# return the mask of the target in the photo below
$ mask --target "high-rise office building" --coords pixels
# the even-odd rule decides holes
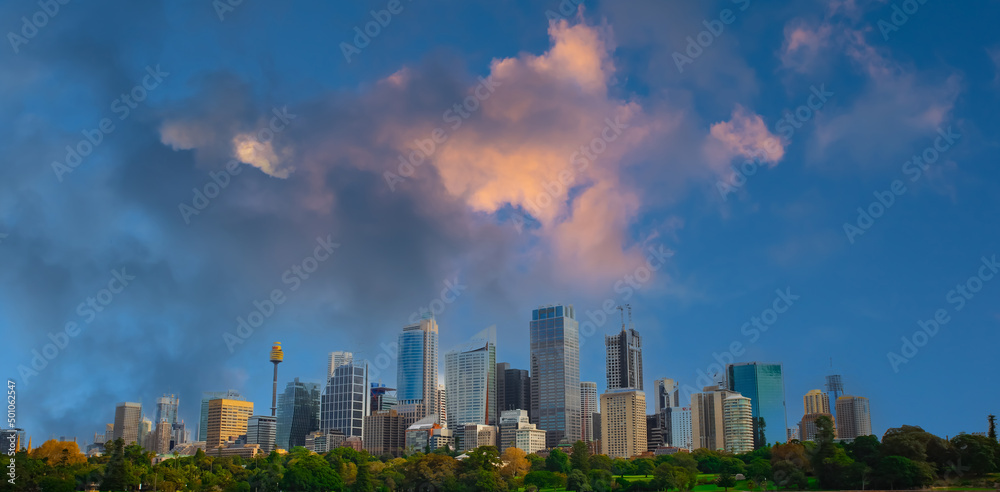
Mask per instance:
[[[751,452],[754,448],[752,406],[750,398],[735,394],[726,397],[723,403],[724,439],[726,451],[736,454]]]
[[[277,415],[277,433],[276,440],[278,448],[289,450],[298,446],[305,446],[305,437],[308,433],[318,430],[320,425],[320,405],[321,397],[319,385],[315,383],[308,383],[300,382],[298,377],[294,381],[287,383],[285,390],[278,396]],[[367,381],[362,387],[363,400],[367,401]]]
[[[597,382],[581,382],[581,411],[582,415],[581,430],[581,439],[585,442],[591,442],[596,439],[600,439],[600,436],[594,434],[594,414],[599,413],[598,402]]]
[[[437,395],[436,400],[437,409],[435,413],[438,415],[439,422],[443,423],[447,422],[448,413],[447,412],[447,400],[448,402],[446,387],[444,384],[438,384],[436,394]]]
[[[496,389],[495,394],[497,399],[496,408],[499,416],[506,408],[505,398],[506,394],[506,371],[511,368],[509,363],[500,362],[496,364],[496,368],[495,372],[496,376]]]
[[[363,437],[364,418],[371,413],[371,404],[369,376],[369,367],[367,361],[352,360],[334,369],[334,374],[328,381],[321,399],[321,407],[319,428],[325,430],[335,429],[341,432],[348,437]],[[281,436],[279,419],[279,437]]]
[[[433,317],[429,315],[415,324],[404,327],[398,339],[397,384],[397,397],[400,405],[414,405],[413,414],[419,419],[434,413],[438,407],[437,400],[438,372],[438,325]]]
[[[858,396],[844,395],[836,399],[836,419],[837,437],[841,439],[854,439],[861,436],[872,435],[872,429],[869,402],[867,398]]]
[[[327,373],[324,379],[327,380],[334,375],[334,370],[340,366],[353,361],[353,353],[344,351],[335,351],[329,353],[328,358]]]
[[[207,428],[209,400],[220,398],[245,401],[245,398],[240,395],[236,390],[229,390],[225,392],[204,392],[201,402],[199,424],[197,436],[197,441],[207,441]]]
[[[258,444],[262,453],[269,454],[276,449],[277,435],[277,417],[261,415],[250,416],[248,420],[246,435],[246,440],[247,444]]]
[[[804,414],[820,414],[818,413],[831,414],[829,395],[817,389],[815,389],[808,392],[803,398],[804,410]]]
[[[692,449],[705,448],[712,450],[725,450],[724,415],[723,406],[724,400],[736,392],[715,386],[709,386],[704,388],[702,393],[692,393],[691,403]]]
[[[603,393],[600,400],[601,410],[601,448],[609,457],[627,459],[647,451],[646,408],[645,396],[642,391],[628,388],[620,388]]]
[[[654,380],[654,391],[655,395],[654,408],[656,413],[660,413],[662,409],[666,408],[682,406],[679,400],[679,387],[675,380],[668,378],[662,378]]]
[[[572,304],[543,307],[533,310],[530,325],[531,418],[546,434],[546,447],[554,447],[560,444],[571,444],[580,437],[581,413],[579,351],[579,327]]]
[[[156,403],[154,422],[166,421],[171,424],[178,423],[178,413],[179,399],[174,395],[167,396],[165,393],[162,397],[157,398]]]
[[[406,429],[405,420],[396,410],[384,410],[380,411],[374,411],[365,419],[363,439],[363,448],[375,457],[388,453],[395,457],[401,457],[405,449],[405,433]]]
[[[145,437],[143,446],[147,450],[157,454],[165,454],[169,452],[170,448],[172,424],[165,420],[156,423],[152,431]]]
[[[514,447],[516,440],[516,430],[524,426],[531,425],[527,410],[518,409],[516,410],[506,410],[502,411],[499,425],[499,436],[497,445],[501,453],[509,447]]]
[[[134,443],[143,445],[140,434],[140,427],[142,416],[142,408],[140,403],[130,402],[123,402],[116,405],[113,433],[113,440],[122,439],[126,446]]]
[[[647,450],[653,452],[659,447],[664,445],[664,435],[665,431],[664,426],[663,413],[657,414],[656,413],[646,415]]]
[[[468,424],[491,425],[497,423],[496,398],[496,346],[495,327],[491,327],[476,335],[470,342],[445,353],[446,420],[448,427],[457,431],[461,426]]]
[[[619,334],[605,336],[606,350],[606,363],[607,389],[612,390],[622,388],[631,388],[643,390],[642,346],[640,334],[631,326],[626,327],[623,322],[622,330]],[[628,324],[631,325],[631,318]]]
[[[397,401],[395,388],[390,388],[381,383],[371,382],[371,399],[370,410],[373,414],[375,411],[388,410],[396,406]]]
[[[781,364],[750,362],[746,363],[731,364],[727,365],[727,380],[729,389],[751,399],[754,423],[755,448],[787,440],[787,421],[782,368]],[[759,428],[762,419],[765,427],[764,434],[764,441],[760,441],[761,435]]]
[[[529,371],[522,369],[510,368],[505,370],[504,385],[504,397],[503,401],[504,407],[500,410],[520,410],[524,410],[528,411],[530,416],[531,406],[531,379]]]
[[[208,413],[205,450],[211,450],[216,449],[228,442],[233,442],[241,436],[246,434],[248,421],[253,414],[253,403],[247,401],[222,398],[215,398],[208,401]]]
[[[690,407],[672,407],[664,410],[669,426],[669,445],[681,449],[692,450],[692,411]]]

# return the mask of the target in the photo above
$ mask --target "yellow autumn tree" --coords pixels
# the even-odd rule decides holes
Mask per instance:
[[[53,439],[47,441],[37,448],[31,451],[30,456],[35,459],[46,460],[48,465],[52,466],[69,465],[74,465],[86,463],[86,457],[80,451],[77,443],[70,441],[58,441]]]
[[[504,463],[500,471],[505,478],[511,478],[526,475],[530,468],[530,463],[526,458],[526,452],[516,447],[509,447],[502,454],[501,459]]]

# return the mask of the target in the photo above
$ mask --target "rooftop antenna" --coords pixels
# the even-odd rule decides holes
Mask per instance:
[[[620,312],[622,320],[622,331],[625,331],[625,325],[624,310],[623,306],[619,305],[618,304],[617,308]]]
[[[626,303],[626,307],[628,311],[628,314],[629,328],[635,327],[634,326],[632,319],[632,314],[631,305]]]

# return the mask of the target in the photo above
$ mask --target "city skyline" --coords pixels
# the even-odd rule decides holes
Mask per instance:
[[[52,17],[33,3],[3,2],[0,14],[16,37],[40,18],[48,23],[0,52],[0,112],[12,130],[0,136],[6,159],[0,167],[0,330],[9,349],[0,368],[17,386],[17,425],[35,436],[92,436],[113,420],[117,402],[139,402],[145,419],[154,419],[157,397],[177,395],[179,416],[194,437],[201,433],[201,393],[236,389],[260,415],[270,415],[274,365],[267,362],[267,346],[280,340],[287,353],[277,372],[280,387],[295,379],[323,385],[330,351],[349,351],[369,364],[369,381],[408,391],[395,356],[402,329],[432,315],[441,328],[421,397],[436,400],[443,355],[486,326],[497,326],[496,361],[531,370],[530,313],[541,305],[573,305],[579,335],[579,380],[605,385],[605,336],[620,333],[621,306],[630,306],[643,344],[647,415],[653,408],[652,380],[672,378],[685,396],[706,386],[731,363],[774,361],[782,366],[788,427],[796,426],[802,394],[841,374],[844,395],[868,397],[873,433],[911,423],[943,437],[983,430],[983,415],[996,414],[997,395],[980,391],[976,377],[991,366],[1000,328],[997,305],[1000,235],[993,226],[1000,201],[993,137],[1000,125],[1000,45],[990,25],[998,5],[952,9],[929,1],[897,26],[893,2],[742,2],[587,2],[580,10],[517,0],[504,4],[460,3],[443,10],[409,2],[385,27],[370,17],[385,5],[318,3],[307,7],[246,2],[220,14],[205,2],[153,0],[122,5],[64,6]],[[950,412],[909,402],[931,380],[970,396]],[[373,21],[380,34],[354,47],[354,37]]]

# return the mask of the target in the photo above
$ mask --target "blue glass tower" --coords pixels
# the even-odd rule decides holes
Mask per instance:
[[[438,356],[438,325],[433,317],[426,317],[415,324],[404,327],[398,339],[397,386],[396,394],[399,405],[415,405],[418,419],[437,412]]]
[[[546,430],[546,447],[554,447],[560,444],[571,444],[583,438],[582,434],[579,356],[579,329],[573,305],[546,306],[533,311],[530,326],[531,420],[541,429]]]
[[[755,449],[768,443],[787,442],[787,423],[782,368],[781,364],[769,363],[751,362],[727,365],[727,381],[729,389],[740,393],[751,400]],[[759,424],[761,416],[765,425],[764,437],[766,442],[761,442]]]

